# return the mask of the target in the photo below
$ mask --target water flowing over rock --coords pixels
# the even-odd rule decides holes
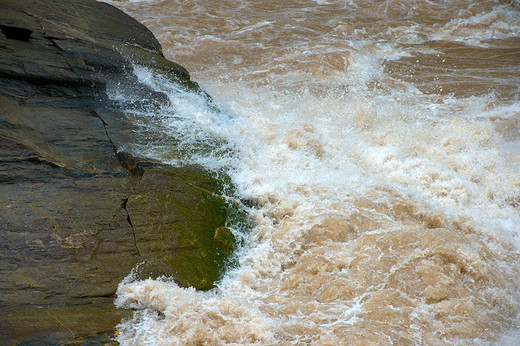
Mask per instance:
[[[139,263],[143,262],[141,275],[172,275],[180,285],[209,290],[220,276],[226,259],[232,252],[229,237],[221,241],[230,208],[219,195],[220,183],[199,167],[174,168],[134,156],[125,150],[125,144],[133,141],[134,126],[124,113],[127,107],[156,107],[169,101],[166,96],[138,83],[132,72],[132,62],[145,65],[189,88],[198,89],[184,68],[163,58],[159,43],[144,26],[112,6],[91,0],[3,0],[0,4],[0,285],[0,340],[6,343],[43,342],[66,344],[85,341],[102,343],[109,342],[115,325],[130,311],[115,310],[113,296],[118,284]],[[124,85],[140,102],[125,105],[108,99],[105,88],[111,85]]]

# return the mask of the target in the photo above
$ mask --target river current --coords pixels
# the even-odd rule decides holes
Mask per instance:
[[[162,44],[166,57],[186,67],[194,80],[213,96],[217,107],[209,106],[201,95],[191,94],[138,66],[137,77],[171,96],[172,107],[134,115],[144,138],[132,150],[173,164],[198,163],[213,171],[228,173],[238,192],[231,198],[250,201],[249,213],[255,226],[248,232],[235,226],[233,231],[245,241],[237,256],[237,264],[214,289],[206,293],[179,287],[171,279],[137,280],[130,276],[118,286],[116,306],[136,309],[133,318],[118,325],[118,342],[130,345],[495,345],[520,345],[520,1],[372,0],[130,0],[111,2],[150,28]],[[126,97],[115,89],[112,97]]]

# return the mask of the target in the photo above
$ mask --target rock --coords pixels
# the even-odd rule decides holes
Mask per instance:
[[[216,241],[223,245],[226,248],[230,250],[234,250],[236,247],[236,240],[233,234],[229,228],[225,227],[220,227],[215,230],[214,239]]]
[[[143,64],[197,92],[203,93],[184,68],[163,58],[159,43],[145,27],[112,6],[92,0],[2,0],[0,7],[0,284],[0,339],[5,344],[26,343],[70,344],[75,343],[108,343],[117,323],[131,312],[116,309],[112,303],[118,283],[141,262],[140,276],[170,275],[181,285],[209,290],[222,274],[234,248],[234,239],[225,225],[230,216],[236,217],[237,211],[220,196],[221,184],[200,167],[175,168],[137,157],[123,149],[126,144],[136,142],[134,126],[125,113],[126,107],[156,107],[169,101],[166,96],[138,83],[132,72],[132,63]],[[123,85],[141,100],[139,104],[119,104],[107,99],[106,87],[115,84]]]
[[[139,184],[135,187],[134,192],[125,203],[125,208],[128,212],[130,222],[135,233],[139,252],[142,257],[161,263],[155,268],[163,275],[172,275],[182,286],[192,286],[201,289],[210,289],[219,278],[223,257],[228,258],[232,250],[214,239],[215,230],[224,225],[228,216],[228,206],[214,192],[218,191],[211,178],[195,167],[186,167],[181,170],[172,168],[167,169],[147,168]],[[149,235],[153,234],[154,238],[150,240]],[[190,218],[194,222],[185,222]]]

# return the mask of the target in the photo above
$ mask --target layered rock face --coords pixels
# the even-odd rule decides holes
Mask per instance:
[[[106,97],[106,86],[114,84],[123,85],[137,95],[141,106],[156,106],[168,101],[167,97],[140,84],[132,73],[132,62],[145,65],[190,88],[197,89],[184,68],[163,58],[159,43],[145,27],[112,6],[91,0],[1,0],[0,8],[0,339],[7,344],[41,342],[64,344],[82,342],[107,342],[117,323],[131,312],[114,309],[113,297],[118,284],[139,263],[143,263],[141,275],[171,275],[180,285],[208,289],[219,278],[233,246],[228,229],[224,227],[232,210],[219,195],[220,183],[199,167],[176,168],[136,157],[122,149],[134,140],[134,126],[125,113],[127,105],[115,103]]]

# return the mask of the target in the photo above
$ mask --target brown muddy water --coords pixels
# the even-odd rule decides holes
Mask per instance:
[[[520,97],[520,5],[519,1],[289,0],[276,2],[263,0],[132,0],[111,2],[149,27],[158,37],[168,58],[184,65],[221,108],[221,112],[140,67],[136,69],[138,77],[172,96],[173,107],[141,115],[144,139],[134,150],[173,164],[197,163],[215,171],[226,170],[238,191],[232,198],[252,201],[249,212],[255,225],[247,235],[238,226],[233,231],[245,238],[235,266],[212,292],[200,292],[179,287],[169,279],[137,281],[130,276],[119,286],[117,306],[137,309],[132,319],[119,324],[119,342],[131,345],[246,345],[469,345],[520,344]],[[173,153],[172,142],[192,155],[182,159]],[[211,150],[201,150],[201,143],[214,143]]]

